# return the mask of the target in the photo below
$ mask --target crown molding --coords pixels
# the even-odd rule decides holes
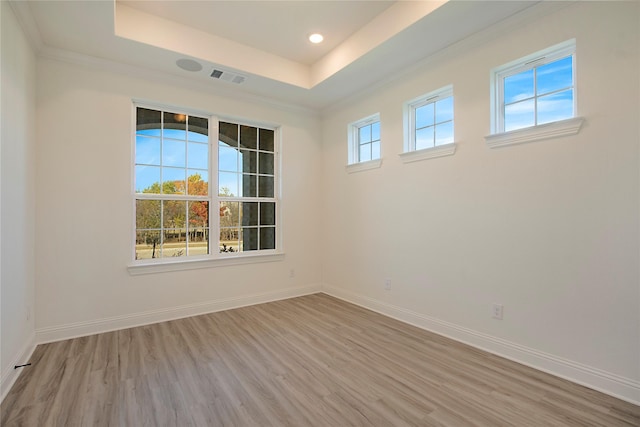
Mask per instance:
[[[25,1],[9,0],[8,3],[16,16],[18,22],[31,46],[37,53],[41,51],[45,45],[43,43],[41,34],[38,28],[29,6],[29,2]]]

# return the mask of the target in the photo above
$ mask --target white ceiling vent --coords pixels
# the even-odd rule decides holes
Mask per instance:
[[[236,73],[218,69],[214,69],[211,74],[211,77],[224,81],[237,84],[241,84],[246,81],[246,76]]]

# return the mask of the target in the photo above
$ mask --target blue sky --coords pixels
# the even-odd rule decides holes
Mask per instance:
[[[156,182],[160,182],[161,168],[164,181],[186,180],[185,167],[187,176],[195,174],[200,174],[203,180],[208,181],[208,136],[193,132],[188,132],[188,142],[186,131],[165,129],[163,142],[161,145],[161,129],[151,129],[138,131],[136,137],[136,187],[136,191],[141,191]]]
[[[569,118],[574,116],[573,105],[573,84],[572,57],[571,56],[504,78],[505,120],[505,131],[513,130]],[[534,107],[537,101],[537,124],[535,120]]]

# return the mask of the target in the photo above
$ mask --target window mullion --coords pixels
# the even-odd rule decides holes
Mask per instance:
[[[533,67],[533,75],[534,97],[534,125],[538,125],[538,95],[537,82],[537,78],[538,66]]]

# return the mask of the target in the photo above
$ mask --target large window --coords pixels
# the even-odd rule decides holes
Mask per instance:
[[[574,71],[575,41],[572,40],[528,56],[495,69],[492,73],[494,93],[493,133],[506,132],[561,121],[575,117],[575,98]]]
[[[277,234],[276,230],[277,206],[276,143],[275,130],[251,125],[219,121],[213,117],[136,106],[135,142],[135,260],[141,260],[186,257],[213,258],[252,251],[273,251],[277,249]],[[210,140],[211,135],[217,135],[217,145]]]

